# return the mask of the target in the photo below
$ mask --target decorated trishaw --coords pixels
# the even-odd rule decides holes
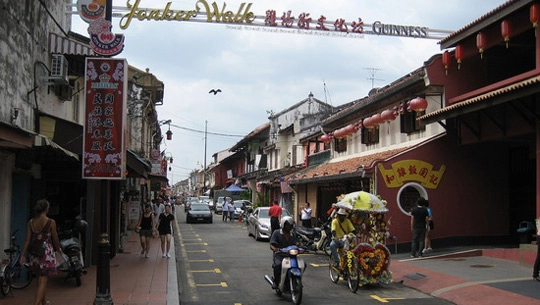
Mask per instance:
[[[386,218],[388,210],[386,206],[386,201],[368,192],[362,191],[342,195],[337,198],[338,202],[334,206],[337,208],[343,208],[349,211],[348,216],[355,227],[357,234],[356,238],[352,239],[349,246],[353,253],[358,263],[359,275],[359,285],[383,283],[388,285],[392,280],[392,275],[389,269],[390,261],[390,252],[385,244],[385,240],[389,235],[389,231],[390,220]]]

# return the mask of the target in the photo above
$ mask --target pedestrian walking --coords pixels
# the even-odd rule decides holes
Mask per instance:
[[[154,210],[154,214],[155,218],[154,222],[157,223],[159,219],[159,216],[165,212],[165,207],[163,199],[161,197],[157,197],[155,200]]]
[[[226,221],[228,218],[228,206],[227,197],[224,197],[222,204],[222,221]]]
[[[170,204],[165,206],[165,212],[160,215],[157,225],[158,230],[160,238],[162,254],[162,258],[170,258],[170,253],[169,255],[171,241],[172,233],[176,231],[175,228],[174,216],[171,212],[172,208]]]
[[[412,234],[411,253],[411,257],[423,257],[422,251],[424,247],[426,229],[428,218],[428,212],[425,206],[427,201],[424,197],[419,197],[417,200],[417,206],[411,210],[411,216],[410,223]]]
[[[232,199],[228,204],[228,211],[229,215],[229,219],[232,223],[234,220],[234,215],[235,209],[234,202]]]
[[[140,254],[145,256],[145,258],[149,258],[149,249],[154,230],[156,230],[154,219],[155,219],[151,204],[146,204],[143,212],[140,216],[137,225],[140,229],[139,230],[139,237],[142,250]]]
[[[268,212],[269,217],[270,215],[271,232],[271,236],[274,231],[279,229],[280,227],[280,220],[282,213],[282,209],[279,205],[277,200],[274,200],[273,203]]]
[[[301,211],[300,216],[302,224],[302,226],[309,228],[313,227],[312,226],[311,222],[312,214],[312,209],[310,208],[310,204],[309,202],[305,202],[304,206]]]
[[[45,305],[50,303],[46,299],[46,289],[48,278],[57,274],[57,265],[55,256],[55,252],[62,252],[59,241],[55,219],[47,218],[47,214],[49,210],[50,204],[47,200],[41,199],[36,202],[34,209],[36,216],[30,219],[27,225],[27,230],[25,239],[19,262],[23,265],[26,263],[26,254],[29,253],[30,267],[32,273],[37,276],[37,288],[34,299],[33,305]]]

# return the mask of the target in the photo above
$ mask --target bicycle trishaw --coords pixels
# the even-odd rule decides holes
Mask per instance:
[[[385,218],[387,213],[386,202],[375,195],[364,191],[360,191],[339,196],[337,204],[334,204],[335,210],[343,208],[349,211],[349,218],[355,227],[358,236],[348,236],[348,248],[346,240],[345,246],[340,255],[340,264],[339,268],[334,268],[330,263],[330,275],[331,279],[335,284],[339,279],[339,274],[347,278],[350,290],[356,292],[359,286],[370,284],[388,284],[392,282],[392,274],[389,269],[390,263],[390,252],[385,245],[385,240],[389,235],[389,231],[390,220]]]

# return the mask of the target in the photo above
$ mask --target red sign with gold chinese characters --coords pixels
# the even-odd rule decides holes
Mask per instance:
[[[127,63],[126,59],[106,58],[86,58],[85,75],[85,90],[86,102],[85,123],[84,127],[82,175],[82,179],[125,179],[126,159],[124,133],[127,93]]]

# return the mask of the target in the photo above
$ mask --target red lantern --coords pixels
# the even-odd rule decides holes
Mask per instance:
[[[389,122],[395,119],[397,117],[395,116],[394,115],[394,111],[389,109],[386,110],[385,110],[381,113],[381,117],[384,122]]]
[[[369,128],[369,129],[373,128],[375,124],[373,123],[371,118],[370,117],[363,119],[363,125],[365,128]]]
[[[428,104],[426,99],[419,97],[417,97],[408,102],[408,104],[410,109],[418,112],[423,111],[427,108]]]
[[[356,132],[355,128],[353,124],[350,124],[346,126],[345,129],[346,134],[352,134]]]
[[[321,141],[325,143],[327,143],[331,141],[330,136],[326,134],[323,134],[321,137]]]
[[[371,120],[372,121],[374,125],[378,125],[384,122],[381,117],[381,114],[379,113],[375,113],[377,114],[372,115]]]
[[[460,65],[464,57],[464,53],[463,46],[461,45],[456,45],[455,50],[455,55],[457,62],[458,66],[458,70],[460,69]]]
[[[444,51],[443,55],[442,56],[442,63],[443,63],[446,75],[448,74],[448,67],[450,66],[451,62],[451,55],[448,51]]]
[[[401,103],[400,103],[398,111],[401,114],[405,114],[406,111],[405,102]]]
[[[506,48],[508,48],[508,43],[511,35],[512,35],[511,31],[512,32],[511,22],[508,20],[503,20],[501,23],[501,34],[506,44]]]
[[[535,37],[536,35],[536,29],[540,20],[540,4],[536,3],[534,4],[532,4],[530,8],[530,20],[533,25],[533,27],[535,30]]]
[[[485,34],[481,32],[480,31],[477,35],[476,40],[476,44],[482,59],[483,57],[483,53],[485,49],[487,46],[487,39]]]

